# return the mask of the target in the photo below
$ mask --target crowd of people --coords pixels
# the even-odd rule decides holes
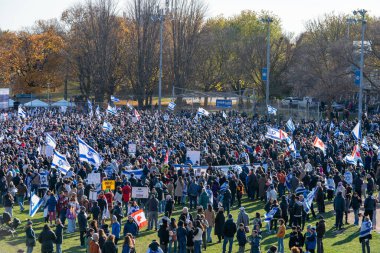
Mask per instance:
[[[323,242],[326,231],[325,221],[326,205],[332,204],[336,218],[335,227],[339,233],[347,223],[350,210],[354,212],[354,225],[360,226],[360,241],[363,253],[370,252],[371,231],[376,228],[376,206],[379,200],[375,195],[380,184],[379,151],[377,146],[380,142],[380,115],[364,116],[361,126],[366,142],[359,143],[361,159],[349,164],[345,158],[357,143],[351,132],[357,121],[338,118],[334,115],[319,121],[314,120],[296,122],[294,131],[287,130],[285,121],[258,115],[249,116],[232,111],[227,113],[214,113],[207,116],[199,116],[188,111],[162,113],[147,111],[139,111],[138,119],[133,108],[122,108],[114,115],[104,113],[96,116],[85,108],[69,110],[63,113],[57,110],[28,110],[26,118],[21,119],[16,111],[3,113],[0,118],[0,149],[1,159],[0,178],[1,204],[6,212],[13,216],[13,208],[19,207],[24,213],[24,204],[34,193],[42,199],[41,212],[46,223],[39,235],[34,232],[32,218],[27,221],[25,232],[27,252],[32,253],[38,239],[42,252],[61,252],[65,235],[79,231],[79,243],[90,253],[117,253],[118,245],[122,244],[122,253],[136,252],[136,244],[143,229],[157,231],[157,238],[148,247],[147,252],[180,253],[201,253],[216,237],[218,243],[222,243],[222,251],[232,253],[234,240],[238,242],[238,252],[243,252],[248,244],[252,253],[263,252],[262,238],[275,233],[279,242],[269,247],[268,253],[324,252]],[[63,175],[59,169],[51,167],[52,157],[46,151],[46,132],[56,140],[56,150],[65,155],[72,168]],[[101,155],[102,161],[100,166],[79,161],[77,135]],[[115,190],[102,190],[87,181],[88,175],[94,171],[101,174],[101,180],[115,180]],[[295,148],[291,150],[287,141],[275,141],[265,137],[268,126],[287,131]],[[132,187],[149,187],[149,198],[132,198]],[[132,214],[143,209],[148,220],[147,228],[141,227]],[[187,155],[188,150],[201,151],[200,161],[192,161]],[[265,214],[258,209],[254,216],[246,212],[247,206],[264,207]],[[325,143],[325,150],[318,149],[312,144],[316,136]],[[106,120],[114,127],[106,132],[101,124]],[[129,144],[135,144],[136,150],[131,154]],[[239,208],[238,216],[234,218],[231,212]],[[284,239],[288,232],[290,237],[286,246]],[[177,210],[182,210],[179,216],[173,215]],[[90,194],[96,191],[96,200]]]

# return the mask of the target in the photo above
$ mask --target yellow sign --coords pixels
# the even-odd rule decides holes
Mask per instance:
[[[102,190],[115,190],[115,180],[105,180],[103,181],[102,182]]]

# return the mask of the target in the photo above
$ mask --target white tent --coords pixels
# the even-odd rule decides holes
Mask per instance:
[[[36,99],[34,100],[24,104],[25,107],[46,107],[50,106],[46,103],[38,99]]]
[[[8,100],[8,105],[9,107],[13,107],[14,105],[14,103],[15,101],[11,99]]]
[[[63,100],[58,101],[52,104],[51,105],[51,106],[58,107],[64,106],[67,107],[75,107],[75,103],[71,102],[69,102],[63,99]]]

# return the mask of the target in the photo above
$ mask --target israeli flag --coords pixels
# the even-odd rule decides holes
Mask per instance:
[[[114,102],[119,102],[120,100],[114,96],[112,94],[111,97],[111,101]]]
[[[52,164],[51,166],[59,169],[59,170],[62,174],[66,175],[68,171],[69,171],[71,167],[66,158],[66,157],[55,150],[54,149],[53,161],[52,159]]]
[[[40,180],[40,188],[39,186],[40,190],[42,188],[47,189],[49,187],[48,174],[49,176],[48,172],[44,171],[43,170],[40,174],[39,172]]]
[[[292,173],[290,173],[286,176],[286,180],[285,184],[288,190],[292,189],[291,188],[291,180],[293,176]]]
[[[168,109],[173,111],[175,108],[176,104],[174,102],[170,102],[168,105]]]
[[[289,130],[289,131],[293,133],[295,130],[295,126],[291,118],[287,121],[286,125]]]
[[[54,150],[56,146],[56,141],[54,139],[50,134],[46,133],[46,137],[45,141],[46,139],[46,143],[49,147],[50,145]]]
[[[264,221],[266,222],[270,222],[271,221],[278,210],[278,207],[276,207],[272,208],[268,213],[266,213],[264,217],[265,217]]]
[[[22,128],[23,132],[27,131],[28,129],[32,128],[33,122],[30,122],[30,123],[26,125]]]
[[[113,126],[108,122],[104,122],[102,127],[104,131],[105,130],[109,132],[111,132],[113,130]]]
[[[101,119],[101,115],[99,106],[98,105],[95,112],[98,119],[99,121]]]
[[[135,178],[139,178],[137,179],[141,178],[142,174],[143,176],[143,170],[141,169],[137,169],[139,170],[123,170],[120,172],[128,177],[126,178],[130,178],[132,173],[133,175],[134,173]]]
[[[315,187],[307,196],[304,203],[304,211],[307,213],[309,213],[311,208],[312,203],[315,197],[317,191],[317,187]]]
[[[369,150],[369,147],[366,137],[363,137],[361,145],[363,149],[368,150]]]
[[[302,186],[303,187],[300,186],[296,188],[295,193],[297,195],[304,195],[304,194],[306,190],[306,188]]]
[[[30,203],[29,216],[32,217],[35,215],[42,204],[43,203],[43,199],[39,198],[38,196],[33,193],[32,197],[31,195]]]
[[[107,113],[112,115],[116,115],[117,113],[117,108],[116,107],[112,107],[112,106],[108,104],[107,109]]]
[[[277,141],[281,141],[282,139],[281,135],[280,130],[274,128],[268,127],[267,132],[265,136],[265,138],[270,139]]]
[[[102,162],[102,159],[98,153],[91,147],[81,139],[82,138],[77,137],[78,141],[79,151],[79,160],[83,162],[86,162],[95,166],[95,167],[99,167]]]
[[[22,108],[20,105],[18,108],[18,116],[22,118],[26,118],[26,113]]]
[[[269,114],[271,114],[276,115],[277,111],[277,109],[269,105],[267,105],[268,113]]]
[[[227,114],[223,111],[222,114],[222,116],[225,120],[227,118]]]
[[[362,135],[361,126],[359,121],[352,131],[352,133],[355,139],[357,140],[361,139]]]
[[[197,114],[203,116],[209,116],[209,112],[203,108],[199,107]]]

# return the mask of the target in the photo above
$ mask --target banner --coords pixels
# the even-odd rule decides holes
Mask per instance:
[[[103,180],[102,185],[102,190],[115,190],[115,180]]]
[[[7,109],[9,106],[9,97],[10,89],[8,88],[0,88],[0,109]]]
[[[101,182],[100,173],[90,173],[89,175],[88,173],[87,179],[87,183],[90,184],[95,184],[93,185],[100,184]]]
[[[131,154],[135,154],[136,152],[136,144],[132,143],[128,144],[128,153]]]
[[[192,164],[193,165],[197,163],[198,164],[200,164],[200,151],[192,151],[188,150],[186,156],[187,159],[185,160],[190,160]]]
[[[149,196],[149,188],[147,187],[132,187],[132,198],[148,198]]]

